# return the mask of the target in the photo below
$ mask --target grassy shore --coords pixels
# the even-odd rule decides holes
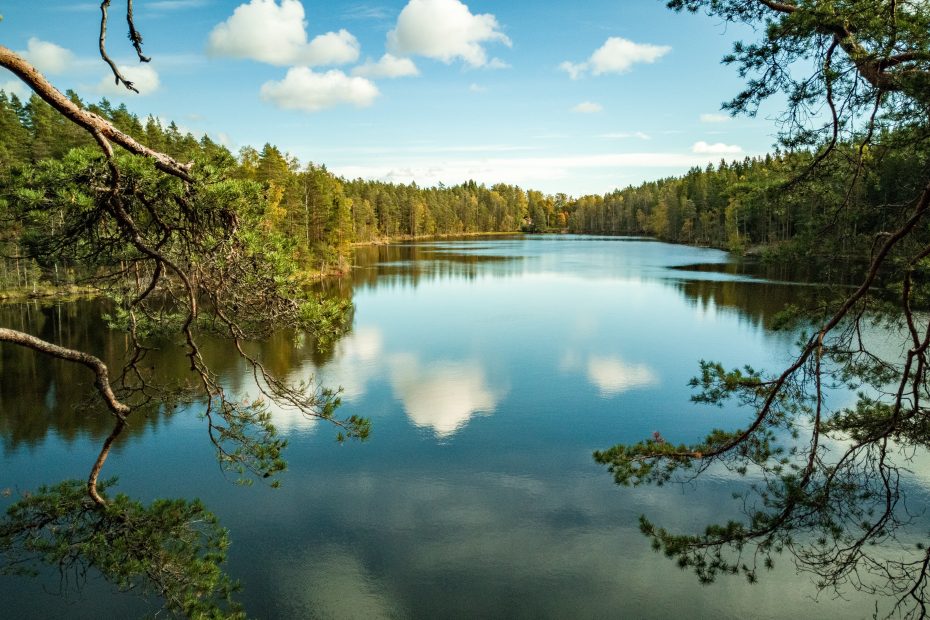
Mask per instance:
[[[99,292],[92,287],[73,285],[54,286],[45,282],[34,287],[0,290],[0,303],[19,303],[34,300],[61,300],[65,301],[96,296]]]

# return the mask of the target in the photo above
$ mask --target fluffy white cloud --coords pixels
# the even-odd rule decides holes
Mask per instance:
[[[282,0],[280,7],[275,0],[253,0],[247,4],[240,5],[226,21],[216,26],[210,34],[208,44],[208,52],[213,55],[252,59],[278,65],[290,64],[301,54],[307,44],[303,4],[298,0]]]
[[[634,64],[641,63],[649,64],[653,63],[671,51],[671,47],[637,43],[620,37],[610,37],[600,48],[595,51],[587,61],[580,63],[574,63],[567,61],[560,64],[559,68],[569,74],[571,79],[578,79],[589,71],[594,75],[600,75],[608,73],[624,73],[629,71]]]
[[[300,0],[282,0],[280,5],[274,0],[252,0],[247,4],[239,5],[227,20],[217,25],[209,35],[208,51],[211,55],[250,59],[281,66],[297,64],[311,66],[342,64],[356,61],[359,56],[359,44],[356,38],[347,31],[331,32],[318,36],[308,43],[304,8]]]
[[[467,6],[459,0],[410,0],[399,15],[395,28],[388,33],[388,48],[393,52],[400,55],[416,54],[450,63],[457,58],[474,67],[489,66],[483,43],[498,42],[511,46],[511,40],[500,31],[496,16],[489,14],[472,14]],[[494,64],[498,69],[503,62],[497,60]]]
[[[704,141],[699,141],[693,145],[692,152],[699,154],[737,154],[742,152],[743,150],[739,145],[729,145],[722,143],[715,143],[711,144]]]
[[[706,113],[700,115],[700,121],[703,123],[723,123],[728,121],[731,119],[728,115],[716,113]]]
[[[341,104],[350,104],[360,107],[370,106],[380,94],[376,86],[366,78],[348,76],[341,71],[331,70],[324,73],[317,73],[306,67],[290,68],[282,81],[269,81],[261,87],[261,97],[281,108],[314,112]]]
[[[302,64],[310,66],[337,65],[355,62],[360,56],[360,46],[358,40],[344,28],[337,32],[331,32],[315,37],[308,45],[298,60]]]
[[[118,65],[119,70],[126,79],[133,83],[140,95],[152,94],[160,88],[160,79],[156,70],[150,65]],[[107,73],[98,84],[98,90],[101,94],[123,96],[134,94],[123,86],[115,83],[112,73]]]
[[[583,102],[573,107],[572,111],[577,113],[590,114],[597,113],[603,111],[603,105],[593,102]]]
[[[76,60],[74,54],[69,50],[50,42],[43,41],[32,36],[27,43],[27,49],[20,53],[41,72],[48,74],[62,74],[72,68]]]
[[[649,44],[640,44],[618,37],[611,37],[590,57],[590,62],[594,75],[599,75],[605,73],[622,73],[630,70],[633,64],[640,63],[651,64],[672,50],[669,46],[660,46]]]
[[[395,78],[413,76],[419,75],[419,71],[413,61],[408,58],[399,58],[387,52],[380,60],[376,62],[369,60],[364,64],[353,69],[352,74],[357,76],[371,78]]]

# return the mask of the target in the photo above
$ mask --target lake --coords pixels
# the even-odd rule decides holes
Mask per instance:
[[[672,530],[688,532],[740,515],[731,495],[748,481],[714,470],[686,486],[620,488],[592,458],[592,451],[649,437],[656,431],[673,443],[697,441],[713,428],[739,428],[748,411],[691,404],[688,384],[702,358],[777,370],[791,359],[795,334],[772,331],[774,317],[786,304],[814,294],[814,286],[751,275],[724,252],[664,244],[647,239],[552,236],[517,236],[409,243],[359,248],[351,277],[329,285],[331,294],[351,296],[355,306],[353,329],[327,352],[301,339],[285,334],[257,347],[271,368],[296,380],[314,375],[322,385],[343,388],[342,415],[358,414],[373,419],[370,440],[337,444],[332,426],[279,412],[274,423],[290,438],[282,489],[237,486],[219,471],[204,425],[193,410],[136,420],[103,471],[119,477],[119,490],[137,498],[200,497],[230,531],[229,571],[245,588],[239,597],[250,616],[262,618],[608,618],[715,618],[871,617],[873,599],[852,593],[845,599],[821,596],[786,556],[754,586],[737,576],[707,586],[651,550],[636,521],[641,514]],[[49,361],[10,347],[0,349],[0,435],[3,445],[0,489],[20,491],[70,478],[84,478],[110,426],[108,418],[76,410],[73,403],[88,396],[88,371]],[[92,576],[82,590],[61,593],[57,574],[47,579],[0,577],[0,596],[6,617],[91,618],[142,615],[152,608]],[[101,328],[94,301],[56,305],[29,304],[0,307],[0,323],[116,360],[125,338]],[[216,342],[205,347],[228,385],[248,390],[244,369]],[[163,373],[182,373],[185,359],[166,350],[156,357]]]

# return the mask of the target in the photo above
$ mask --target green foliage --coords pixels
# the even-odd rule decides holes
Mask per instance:
[[[122,104],[115,109],[107,99],[88,107],[71,93],[72,100],[93,111],[142,142],[181,161],[193,161],[197,187],[197,212],[183,214],[181,205],[175,205],[176,214],[206,220],[218,217],[237,224],[243,249],[275,271],[271,278],[284,287],[305,286],[319,277],[348,270],[352,243],[421,236],[487,232],[515,232],[528,220],[527,193],[517,187],[500,184],[490,188],[470,181],[454,187],[420,188],[416,186],[335,178],[325,167],[311,164],[301,168],[296,160],[268,143],[259,151],[245,147],[237,157],[205,136],[199,140],[149,116],[143,123]],[[24,104],[14,96],[0,92],[0,221],[5,225],[0,235],[0,289],[25,289],[41,281],[61,286],[93,278],[101,270],[124,258],[115,247],[96,248],[92,237],[81,246],[58,243],[99,218],[99,191],[106,187],[108,169],[92,139],[35,96]],[[179,182],[157,173],[148,160],[118,157],[131,189],[152,196],[179,195]],[[545,197],[532,191],[536,220],[564,228],[567,218],[566,212],[555,213],[566,197]],[[36,258],[41,271],[30,275],[12,257],[24,254]]]
[[[229,543],[227,533],[199,501],[157,500],[147,506],[120,494],[111,498],[105,508],[94,504],[87,495],[86,484],[80,481],[66,481],[54,487],[43,487],[33,494],[26,494],[9,508],[0,525],[0,571],[6,574],[31,574],[42,564],[57,567],[64,576],[73,575],[79,581],[86,578],[88,570],[96,571],[123,591],[134,590],[157,597],[167,610],[191,618],[241,618],[245,615],[232,597],[238,587],[221,569]],[[113,480],[102,487],[112,487]]]
[[[925,142],[910,129],[884,134],[868,151],[868,163],[848,204],[839,209],[849,191],[847,182],[857,169],[858,147],[854,144],[840,145],[816,173],[795,184],[790,192],[784,190],[813,163],[814,154],[804,150],[730,162],[721,161],[719,165],[693,169],[681,177],[663,179],[597,196],[587,196],[570,202],[567,207],[571,232],[620,235],[651,235],[668,241],[718,247],[739,253],[764,250],[764,256],[771,262],[814,260],[863,264],[868,258],[875,233],[889,227],[888,209],[882,205],[903,200],[908,190],[918,184],[930,162],[930,153]]]
[[[654,547],[707,584],[721,575],[741,575],[754,583],[782,552],[790,554],[798,570],[813,574],[818,589],[856,589],[883,597],[889,616],[924,617],[930,594],[930,552],[912,542],[926,532],[907,533],[914,516],[902,505],[903,464],[930,445],[927,398],[930,339],[926,261],[930,248],[926,216],[930,207],[930,8],[926,3],[887,3],[868,0],[797,0],[746,2],[742,0],[670,0],[668,6],[750,26],[757,40],[737,43],[723,62],[736,64],[746,86],[724,108],[734,113],[755,114],[762,102],[776,94],[785,102],[779,139],[784,150],[774,156],[728,163],[586,201],[571,216],[574,231],[655,234],[669,240],[712,245],[743,251],[763,243],[774,260],[818,259],[827,281],[837,265],[854,261],[865,267],[856,286],[837,295],[825,286],[815,307],[790,307],[776,321],[779,325],[813,331],[800,337],[795,361],[770,377],[750,367],[728,370],[718,363],[702,361],[692,400],[704,404],[735,404],[750,422],[741,430],[711,432],[700,444],[673,447],[657,431],[652,439],[594,453],[622,485],[689,480],[714,467],[752,476],[734,498],[741,517],[706,527],[703,533],[673,533],[642,518],[639,526]],[[859,391],[853,407],[830,407],[835,387]]]

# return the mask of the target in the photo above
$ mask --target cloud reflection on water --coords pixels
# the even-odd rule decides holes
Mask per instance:
[[[493,413],[506,391],[493,389],[488,384],[484,370],[476,361],[457,362],[445,361],[432,364],[424,368],[416,357],[410,354],[393,356],[390,362],[391,381],[398,399],[402,401],[405,412],[413,424],[422,428],[429,428],[439,438],[447,438],[463,427],[475,415]]]
[[[631,390],[652,387],[659,384],[659,374],[650,366],[643,363],[630,363],[618,356],[597,355],[589,354],[585,362],[584,356],[576,351],[570,350],[563,353],[559,366],[560,370],[565,373],[585,372],[587,380],[598,389],[600,396],[605,399],[613,397]]]
[[[658,385],[658,376],[650,367],[644,364],[630,364],[617,357],[590,356],[587,366],[587,375],[590,382],[599,388],[602,397],[611,397],[633,389]]]
[[[508,390],[490,387],[484,367],[476,360],[456,361],[422,362],[417,354],[409,353],[387,353],[383,331],[375,327],[367,326],[358,328],[338,343],[332,360],[317,372],[309,361],[290,375],[293,382],[314,375],[317,383],[332,389],[341,388],[341,398],[347,402],[359,402],[366,396],[373,381],[387,378],[406,415],[415,426],[428,429],[439,439],[448,438],[462,428],[476,415],[492,414]],[[275,425],[283,432],[302,432],[313,427],[318,420],[284,408],[271,407]]]
[[[361,399],[367,391],[367,384],[382,372],[381,363],[384,351],[384,336],[381,329],[371,326],[365,326],[357,329],[337,343],[332,361],[318,373],[322,384],[331,387],[342,387],[342,400],[354,402]]]

